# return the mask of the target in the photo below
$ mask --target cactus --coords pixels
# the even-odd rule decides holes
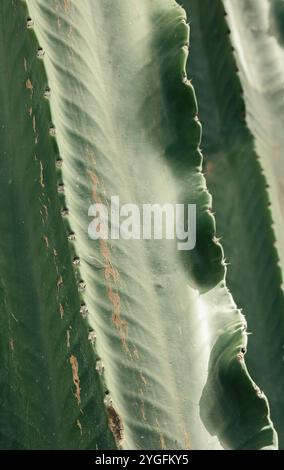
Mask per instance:
[[[227,288],[225,279],[226,267],[222,247],[217,239],[211,201],[202,172],[201,131],[194,90],[186,74],[189,32],[185,11],[173,0],[80,0],[2,0],[0,7],[1,35],[0,49],[1,73],[0,149],[1,187],[0,314],[1,327],[0,398],[0,448],[6,449],[277,449],[277,436],[270,418],[267,399],[251,378],[243,360],[247,344],[246,323]],[[88,209],[93,202],[109,204],[111,196],[118,194],[122,202],[149,203],[191,203],[197,206],[197,237],[195,250],[176,251],[175,240],[91,240],[87,232],[89,222]]]

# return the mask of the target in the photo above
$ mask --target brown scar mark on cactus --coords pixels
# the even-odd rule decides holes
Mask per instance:
[[[64,317],[64,308],[62,304],[60,302],[59,308],[59,310],[61,321]]]
[[[92,179],[93,187],[92,194],[93,200],[97,203],[101,203],[102,201],[100,197],[97,193],[97,188],[99,184],[99,180],[96,174],[89,170],[88,169],[87,173],[91,178]]]
[[[69,0],[63,0],[65,13],[68,13],[70,5],[69,2]]]
[[[77,419],[76,424],[79,429],[81,437],[83,434],[83,429],[81,424],[79,420],[78,421]]]
[[[145,386],[149,384],[148,383],[145,377],[142,372],[141,370],[140,373],[140,377],[142,381]]]
[[[166,450],[166,444],[164,436],[161,431],[160,424],[158,418],[156,418],[157,430],[159,434],[160,438],[160,446],[161,450]]]
[[[165,441],[165,439],[162,433],[160,433],[160,444],[161,450],[165,450],[167,449]]]
[[[122,342],[122,344],[126,352],[129,352],[129,350],[126,339],[128,334],[128,325],[127,321],[122,319],[121,316],[121,304],[120,297],[118,293],[113,291],[111,287],[108,290],[108,296],[113,308],[112,319],[120,338]]]
[[[43,169],[43,165],[41,161],[40,162],[40,184],[43,189],[45,186],[44,182]]]
[[[109,263],[110,255],[110,251],[107,243],[106,240],[101,239],[99,240],[101,255],[102,253],[105,262]],[[106,268],[106,263],[105,266]],[[106,279],[106,276],[105,277]]]
[[[26,89],[30,90],[31,94],[31,99],[33,95],[33,86],[31,80],[28,78],[26,82]]]
[[[112,280],[115,282],[117,282],[119,279],[119,274],[117,269],[115,268],[109,263],[105,268],[105,279],[108,280]]]
[[[112,402],[111,401],[105,404],[108,418],[108,425],[115,439],[116,444],[120,447],[122,445],[124,438],[124,429],[122,421],[120,417],[117,412],[113,406]]]
[[[188,433],[185,429],[184,432],[184,438],[185,450],[191,450],[191,445]]]
[[[33,108],[31,107],[29,107],[28,112],[29,116],[31,117],[33,112]]]
[[[43,235],[43,237],[46,247],[49,248],[49,241],[47,236],[45,235]]]
[[[112,319],[122,343],[124,350],[128,353],[130,353],[127,343],[128,327],[127,321],[122,319],[121,314],[121,300],[118,291],[118,286],[119,274],[117,269],[113,267],[111,260],[111,253],[106,240],[100,238],[99,242],[100,250],[104,260],[104,276],[109,300],[112,306]],[[97,189],[100,183],[96,174],[88,169],[87,173],[91,178],[93,185],[92,196],[95,203],[101,203],[102,199],[98,194]],[[90,154],[88,154],[86,158],[90,158]]]
[[[73,355],[71,355],[70,360],[70,362],[72,369],[73,383],[75,387],[75,396],[77,400],[78,406],[81,404],[81,392],[80,385],[79,372],[79,368],[77,358]]]

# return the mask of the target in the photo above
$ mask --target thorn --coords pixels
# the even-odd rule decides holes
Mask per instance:
[[[78,257],[74,257],[72,263],[75,267],[76,266],[80,265],[80,259]]]
[[[53,137],[56,136],[56,132],[57,134],[55,126],[50,126],[49,131],[49,135]]]
[[[37,51],[37,57],[41,59],[44,57],[45,53],[46,52],[42,49],[44,48],[39,47]]]
[[[69,209],[65,208],[64,207],[61,211],[61,215],[64,217],[69,215]]]
[[[33,22],[32,18],[28,17],[27,20],[27,28],[30,29],[34,26],[34,20]]]
[[[96,361],[96,369],[100,376],[101,375],[102,375],[104,371],[104,366],[102,360],[101,361],[100,359]]]
[[[51,89],[48,87],[47,86],[44,92],[44,98],[49,99],[51,96]]]
[[[108,406],[112,406],[112,403],[113,405],[112,399],[108,390],[105,394],[104,401],[105,406],[110,407]]]
[[[75,241],[76,239],[75,233],[73,232],[72,232],[67,236],[69,237],[67,237],[69,241]]]
[[[63,160],[61,159],[57,159],[56,162],[56,168],[62,168],[63,164]]]
[[[88,313],[88,309],[86,305],[85,304],[81,304],[80,309],[80,313],[84,319],[86,318],[89,312]]]
[[[91,331],[92,332],[89,332],[88,339],[93,345],[96,339],[96,333],[95,331]]]
[[[64,193],[65,189],[64,184],[62,183],[58,185],[57,188],[58,193]]]
[[[81,292],[85,291],[86,287],[86,285],[85,281],[81,280],[78,285],[78,288],[80,292]]]

